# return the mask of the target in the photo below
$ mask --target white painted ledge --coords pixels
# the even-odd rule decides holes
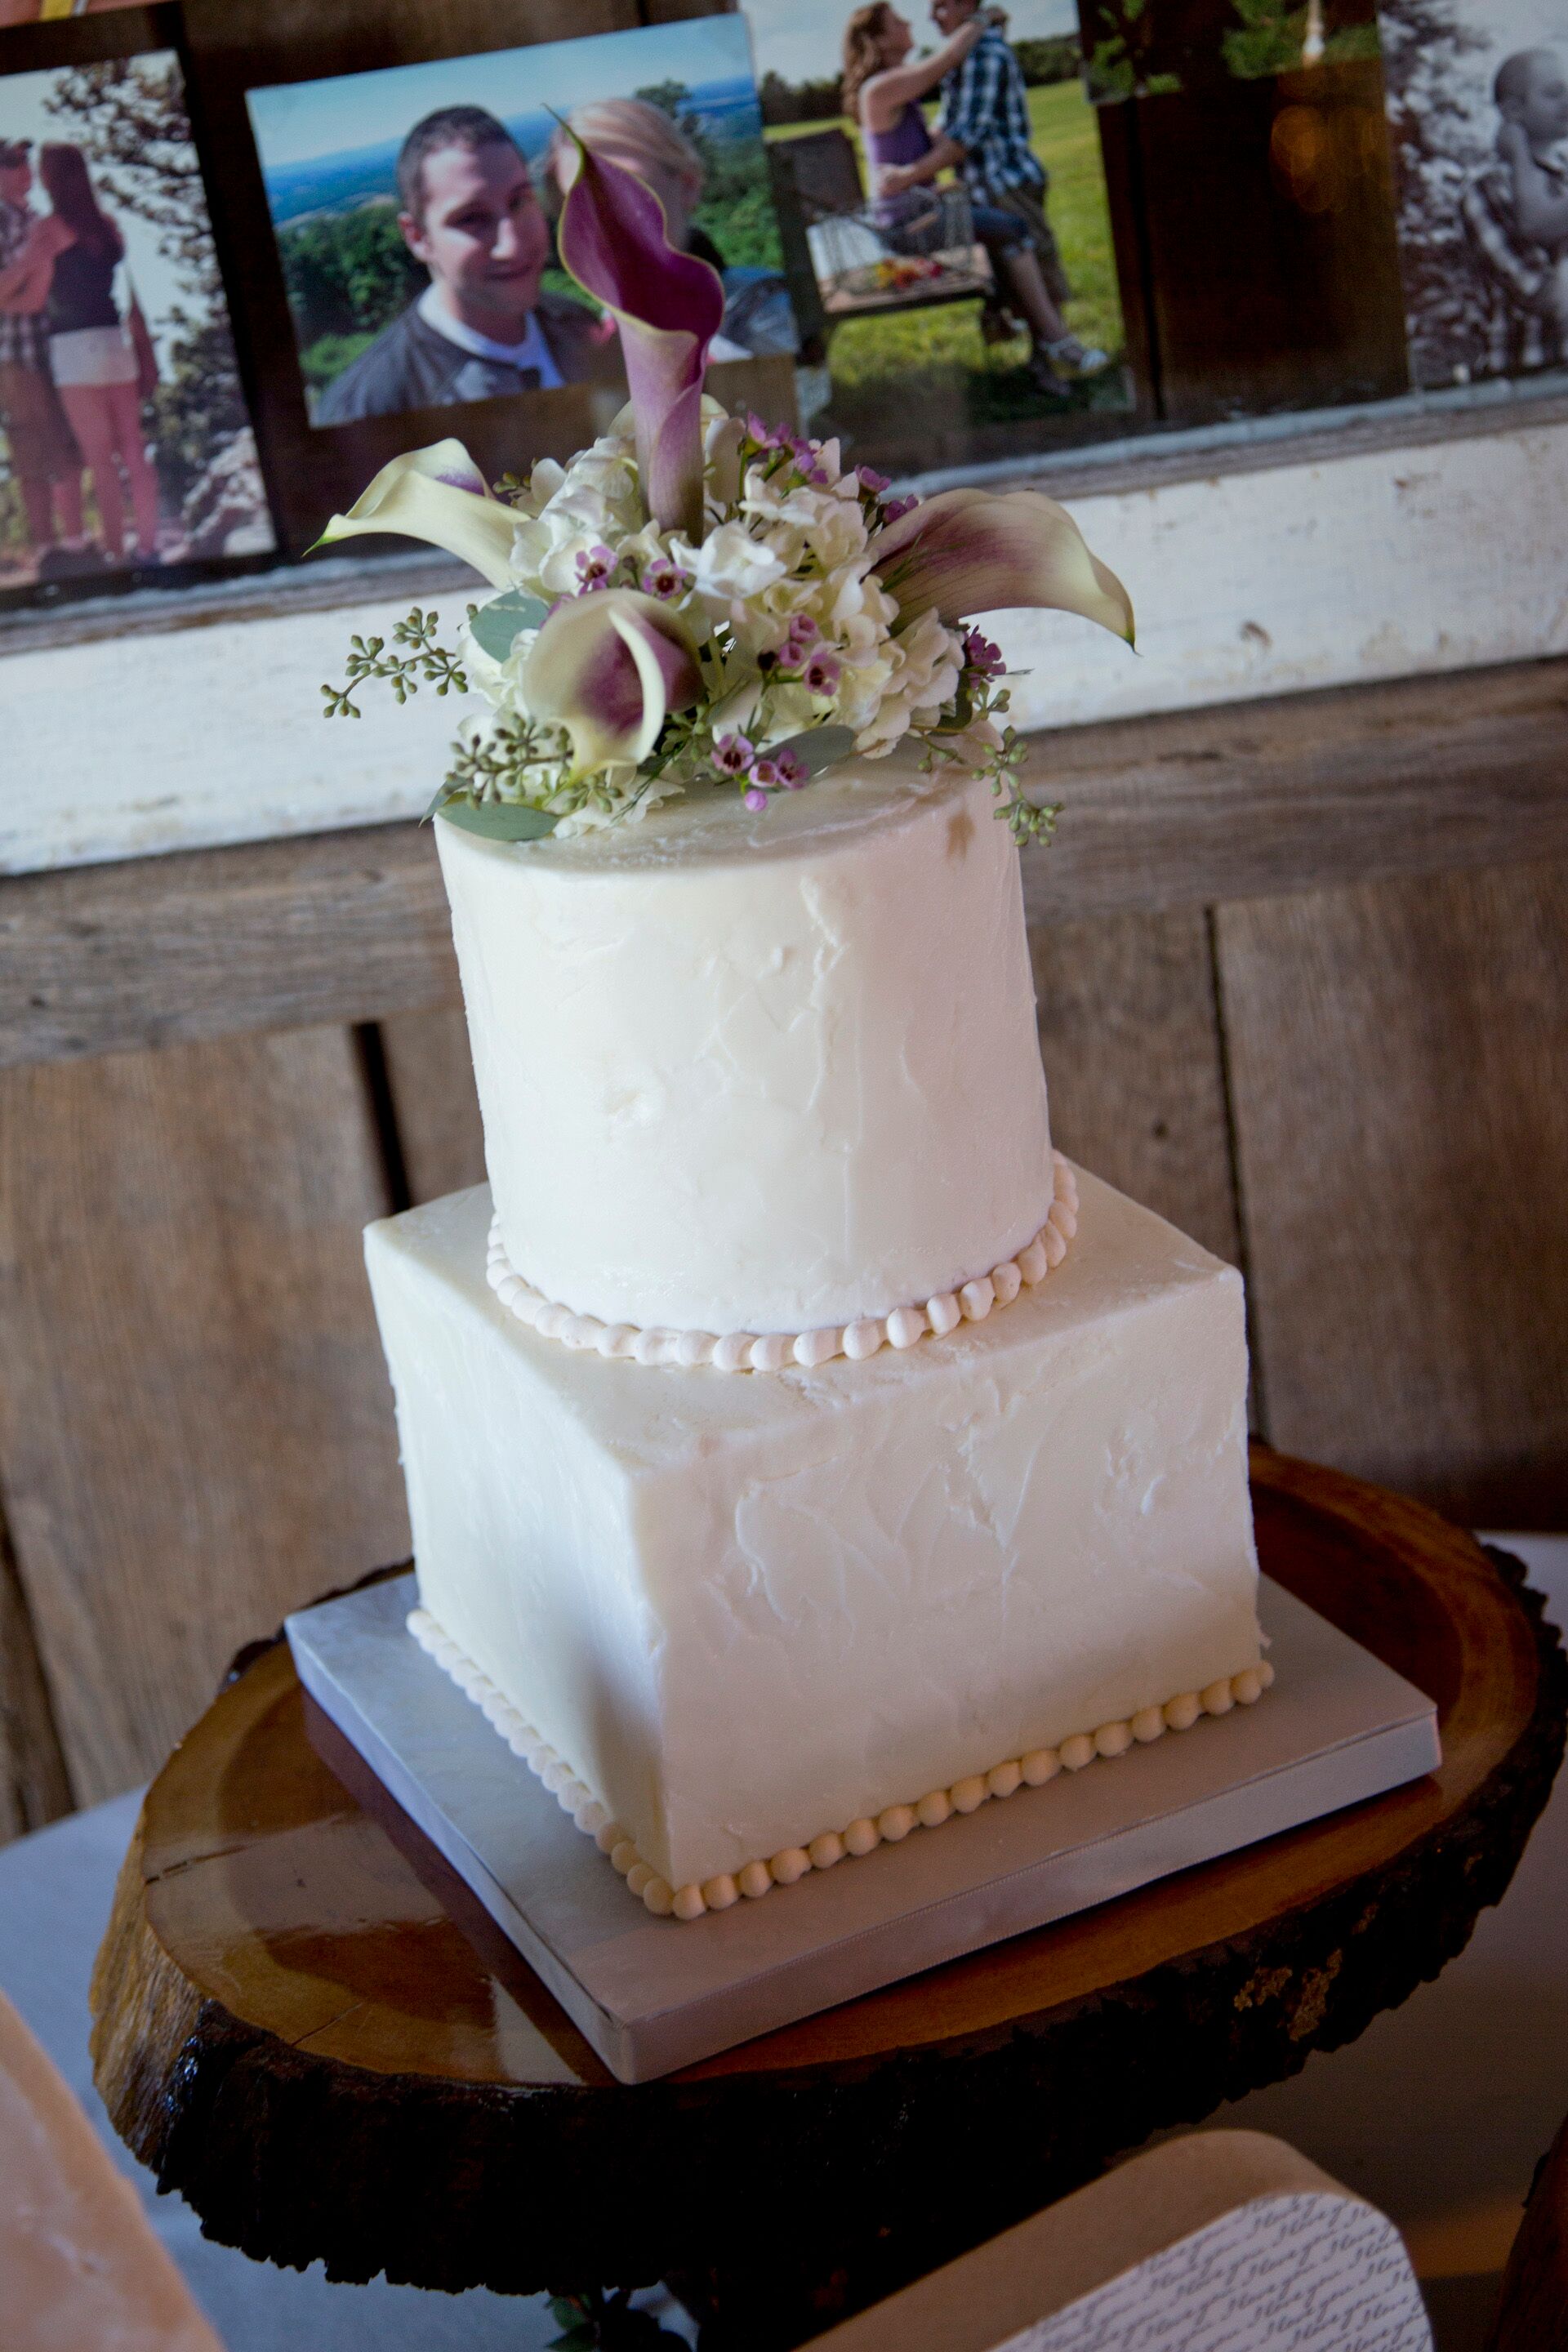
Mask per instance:
[[[1140,657],[1061,614],[1011,614],[994,633],[1011,665],[1031,673],[1015,690],[1015,716],[1026,728],[1070,724],[1537,657],[1568,649],[1568,421],[1448,441],[1318,458],[1314,462],[1071,499],[1071,509],[1093,549],[1130,585],[1139,614]]]
[[[1184,435],[1037,465],[1028,478],[1062,494],[1097,551],[1128,582],[1140,614],[1140,655],[1065,615],[1012,613],[993,627],[1012,666],[1030,673],[1015,687],[1014,717],[1026,728],[1066,725],[1546,656],[1568,650],[1568,404],[1503,397],[1448,407],[1426,399],[1328,419],[1268,420],[1243,432]],[[353,633],[384,635],[416,598],[453,617],[468,593],[457,574],[417,560],[394,568],[331,567],[216,593],[68,611],[0,635],[0,872],[16,873],[382,822],[421,813],[441,775],[458,704],[424,690],[405,709],[368,688],[360,722],[323,722],[320,695]]]

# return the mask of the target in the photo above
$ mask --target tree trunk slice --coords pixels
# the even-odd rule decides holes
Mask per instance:
[[[1561,2352],[1568,2336],[1568,2124],[1566,2120],[1539,2167],[1508,2262],[1484,2352]]]
[[[641,2283],[674,2273],[712,2322],[704,2343],[791,2344],[1079,2185],[1157,2128],[1188,2122],[1349,2041],[1462,1949],[1481,1908],[1502,1896],[1563,1754],[1568,1671],[1520,1568],[1417,1506],[1342,1475],[1260,1451],[1253,1465],[1259,1555],[1268,1572],[1426,1690],[1439,1704],[1445,1762],[1422,1781],[763,2037],[649,2085],[618,2085],[468,1894],[306,1701],[280,1640],[252,1654],[154,1781],[122,1874],[93,1986],[95,2076],[121,2136],[221,2241],[287,2265],[324,2258],[330,2276],[525,2292],[563,2282]]]

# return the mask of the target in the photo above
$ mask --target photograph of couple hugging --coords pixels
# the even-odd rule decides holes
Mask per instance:
[[[126,250],[122,232],[99,199],[79,147],[65,142],[44,142],[37,151],[36,178],[48,209],[34,210],[35,164],[30,140],[0,141],[0,419],[21,511],[16,569],[47,578],[92,568],[158,562],[159,491],[142,433],[141,406],[157,384],[157,368],[146,324],[132,297],[123,310],[116,300],[115,279]],[[89,486],[97,513],[96,532],[87,528],[83,482]]]
[[[986,334],[996,313],[1013,314],[1029,337],[1028,380],[1040,393],[1058,394],[1069,382],[1102,373],[1110,364],[1107,352],[1085,344],[1062,316],[1072,292],[1047,209],[1047,174],[1035,152],[1027,92],[1018,58],[1005,37],[1004,10],[970,0],[935,0],[931,11],[941,45],[917,57],[914,27],[888,0],[874,0],[853,13],[844,32],[843,110],[858,128],[872,182],[871,218],[895,250],[922,251],[933,209],[931,199],[944,173],[955,173],[968,188],[970,233],[987,256],[994,286],[981,329]],[[941,99],[936,125],[929,125],[922,101]]]
[[[887,0],[798,0],[788,10],[755,4],[750,10],[761,100],[783,203],[797,214],[818,294],[831,393],[821,425],[891,469],[1004,456],[1078,436],[1086,411],[1123,412],[1131,404],[1110,215],[1097,116],[1085,93],[1077,13],[1071,0],[933,0],[923,22]]]
[[[178,58],[171,51],[153,51],[0,75],[0,601],[132,583],[151,567],[165,583],[174,568],[264,559],[276,542],[236,352]]]

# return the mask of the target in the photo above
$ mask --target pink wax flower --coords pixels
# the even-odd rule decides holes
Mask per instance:
[[[750,773],[752,785],[766,790],[774,789],[782,785],[784,780],[778,763],[773,757],[764,756],[754,760]]]
[[[984,636],[978,629],[970,628],[963,638],[965,667],[987,677],[1004,675],[1005,671],[1005,660],[996,645]]]
[[[804,761],[798,753],[785,747],[777,751],[770,762],[784,789],[798,790],[808,781],[808,772]]]
[[[857,468],[857,478],[863,489],[873,497],[879,498],[889,488],[889,478],[881,475],[872,467],[862,465]]]
[[[613,574],[617,560],[613,551],[600,542],[590,550],[580,551],[575,559],[575,567],[582,583],[580,593],[589,593],[604,585]]]
[[[747,773],[755,756],[754,747],[743,735],[729,733],[715,739],[711,754],[713,768],[722,774],[739,776]]]
[[[742,797],[745,806],[757,814],[765,811],[768,806],[768,797],[766,792],[754,786],[746,790]]]
[[[803,674],[805,686],[814,695],[829,696],[837,690],[841,674],[839,662],[831,653],[816,652],[807,662]]]
[[[818,625],[809,614],[796,614],[790,622],[785,651],[794,654],[797,664],[817,641],[820,635]]]
[[[644,592],[662,601],[668,601],[679,597],[689,584],[691,575],[666,557],[652,563],[643,573],[640,583]]]
[[[900,519],[916,509],[921,502],[913,494],[883,500],[880,510],[880,521],[884,527]]]

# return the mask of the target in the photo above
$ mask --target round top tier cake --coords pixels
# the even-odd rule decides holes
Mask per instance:
[[[986,1274],[1036,1234],[1052,1204],[1051,1150],[1016,853],[986,783],[952,768],[926,778],[913,754],[847,764],[752,817],[726,794],[687,795],[632,824],[525,845],[488,841],[437,819],[500,1236],[516,1273],[574,1313],[647,1328],[798,1333],[885,1315]]]

